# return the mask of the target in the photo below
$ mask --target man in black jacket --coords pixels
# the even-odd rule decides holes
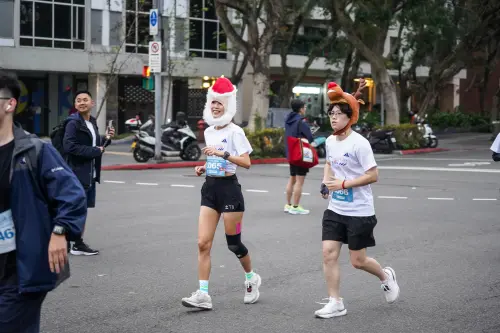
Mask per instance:
[[[111,138],[114,134],[114,128],[108,128],[105,137],[100,136],[95,117],[91,116],[91,111],[94,105],[90,92],[86,91],[78,91],[75,95],[74,103],[78,113],[71,115],[65,127],[65,132],[63,142],[63,146],[68,164],[72,169],[80,181],[86,191],[87,207],[94,208],[96,199],[96,183],[100,183],[101,163],[102,157],[105,147],[111,143]],[[92,249],[80,238],[75,242],[71,248],[71,254],[76,255],[98,255],[99,251]]]

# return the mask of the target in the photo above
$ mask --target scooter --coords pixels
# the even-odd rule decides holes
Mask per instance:
[[[433,133],[432,129],[428,123],[427,120],[427,114],[425,114],[424,119],[423,119],[417,115],[415,115],[415,122],[422,133],[425,140],[425,147],[434,148],[438,147],[438,139]]]
[[[142,125],[141,119],[140,118],[138,114],[135,118],[131,118],[125,121],[125,126],[128,131],[131,132],[139,130]]]
[[[375,130],[367,133],[366,137],[370,144],[373,151],[375,152],[379,151],[383,151],[390,154],[393,152],[396,147],[397,142],[395,137],[393,135],[393,131],[389,130]]]
[[[162,125],[161,143],[161,154],[165,157],[179,157],[184,160],[193,161],[197,161],[201,156],[201,150],[198,145],[196,136],[189,126],[186,123],[184,126],[178,127],[171,123],[166,125]],[[140,163],[144,163],[154,157],[154,154],[156,138],[145,131],[140,131],[136,135],[136,139],[137,141],[133,151],[133,155],[135,160]]]
[[[326,141],[327,137],[321,134],[317,133],[320,128],[319,124],[318,126],[315,120],[314,123],[310,126],[311,132],[313,135],[314,140],[311,144],[312,147],[316,149],[319,158],[323,158],[326,157]]]

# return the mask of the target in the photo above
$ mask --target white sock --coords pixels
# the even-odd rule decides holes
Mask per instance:
[[[209,281],[207,280],[199,280],[199,284],[200,286],[199,290],[204,293],[207,293],[208,295],[208,289]]]

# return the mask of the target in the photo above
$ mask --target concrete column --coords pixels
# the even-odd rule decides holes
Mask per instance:
[[[460,77],[456,76],[453,79],[453,110],[456,110],[457,106],[458,108],[460,104]]]
[[[96,118],[97,114],[102,103],[102,108],[98,118],[97,119],[97,126],[98,124],[100,134],[104,135],[106,130],[107,108],[105,97],[107,86],[107,79],[105,75],[101,74],[93,74],[89,76],[88,84],[89,88],[89,91],[92,95],[95,105],[92,114]]]
[[[58,92],[58,74],[50,73],[48,76],[48,106],[50,111],[49,116],[49,127],[48,125],[49,131],[59,123],[59,118],[58,113],[59,107],[58,103],[59,99]]]
[[[166,113],[166,118],[168,122],[168,119],[173,119],[173,108],[172,106],[173,94],[172,90],[173,86],[173,82],[167,77],[165,76],[161,78],[163,79],[162,83],[162,120],[161,118],[162,125],[165,118],[165,111]],[[169,90],[170,92],[170,98],[169,95]]]

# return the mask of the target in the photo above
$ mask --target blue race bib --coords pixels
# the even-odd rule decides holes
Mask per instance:
[[[220,177],[225,176],[225,173],[227,161],[222,158],[213,156],[209,156],[207,157],[206,168],[206,172],[207,176],[213,176]]]
[[[7,253],[16,250],[15,231],[11,210],[8,210],[0,213],[0,254]]]
[[[351,188],[347,189],[343,189],[336,191],[332,192],[332,200],[335,200],[345,202],[353,202],[353,189]]]

